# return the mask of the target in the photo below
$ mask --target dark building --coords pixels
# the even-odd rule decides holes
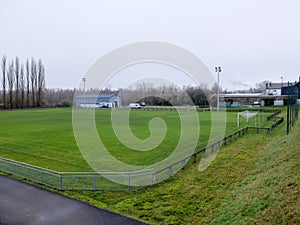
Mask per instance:
[[[281,88],[281,92],[283,96],[287,96],[288,94],[292,95],[296,94],[298,95],[298,99],[300,99],[300,82],[296,83],[292,83],[288,85],[290,86],[286,86]],[[295,87],[293,88],[295,89],[291,92],[295,92],[293,93],[288,93],[288,91],[291,86]]]

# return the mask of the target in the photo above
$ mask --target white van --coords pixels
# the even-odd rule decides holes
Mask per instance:
[[[141,105],[137,103],[130,103],[129,106],[129,108],[133,109],[137,109],[141,108]]]

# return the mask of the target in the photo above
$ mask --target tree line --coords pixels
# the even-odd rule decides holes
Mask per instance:
[[[37,62],[34,58],[27,59],[25,63],[21,63],[18,57],[9,61],[5,55],[1,59],[2,79],[2,89],[0,86],[0,108],[9,109],[40,107],[72,107],[75,94],[84,94],[82,89],[64,89],[60,88],[52,89],[45,88],[45,68],[40,58]],[[85,94],[102,94],[113,93],[117,94],[121,97],[123,107],[133,102],[144,102],[148,105],[158,106],[185,105],[195,105],[201,107],[215,106],[217,103],[217,95],[218,85],[216,83],[209,88],[207,85],[191,86],[186,86],[180,87],[173,85],[166,85],[156,86],[150,83],[144,82],[138,84],[134,87],[114,90],[109,87],[101,90],[97,88],[85,90]],[[255,92],[263,90],[265,86],[265,82],[256,84]],[[224,92],[220,88],[220,93]],[[225,90],[224,93],[230,93]]]
[[[214,84],[210,89],[206,85],[194,86],[189,86],[179,87],[172,85],[167,85],[155,86],[151,84],[139,83],[135,88],[115,89],[108,88],[102,89],[94,88],[86,89],[85,93],[80,89],[61,89],[63,88],[50,89],[46,88],[44,92],[44,107],[72,107],[75,94],[78,95],[112,94],[116,94],[121,97],[122,105],[126,106],[134,102],[145,102],[146,105],[159,106],[169,106],[174,105],[178,106],[183,105],[195,105],[201,107],[215,106],[217,99],[216,95],[217,91],[217,84]]]
[[[0,87],[0,108],[9,109],[29,108],[38,107],[72,107],[75,94],[83,94],[83,91],[79,89],[47,89],[45,86],[45,68],[40,58],[37,62],[34,58],[27,59],[25,63],[20,62],[19,56],[14,59],[10,60],[4,55],[1,61],[1,65],[2,73],[0,79],[2,82],[2,87]],[[101,90],[97,88],[85,90],[85,94],[102,94],[112,93],[119,94],[122,100],[122,105],[125,106],[132,102],[144,102],[148,105],[170,106],[171,105],[189,105],[193,104],[200,107],[215,106],[217,103],[217,94],[218,87],[217,82],[209,88],[206,85],[177,87],[173,85],[167,85],[155,86],[149,82],[137,83],[135,87],[113,90],[109,86]],[[243,90],[238,92],[264,92],[266,81],[257,83],[255,89]],[[225,90],[224,93],[231,93]],[[220,88],[220,93],[224,92]]]
[[[4,55],[1,60],[2,78],[2,90],[1,94],[2,106],[5,109],[31,108],[34,107],[42,107],[44,104],[43,97],[44,99],[45,81],[45,68],[40,58],[37,62],[34,58],[26,60],[25,64],[20,61],[19,56],[11,60],[6,59],[8,58]]]
[[[127,89],[120,89],[118,93],[121,97],[123,105],[127,105],[131,102],[143,102],[147,105],[160,106],[168,106],[195,105],[201,107],[205,107],[212,106],[216,105],[217,98],[216,96],[218,85],[214,84],[211,88],[208,88],[207,85],[191,86],[186,86],[180,87],[173,85],[167,85],[155,86],[149,83],[141,83],[137,84],[135,88]]]
[[[56,88],[52,88],[50,89],[46,88],[44,92],[44,107],[52,108],[55,107],[71,107],[73,102],[74,96],[76,92],[76,89],[68,89]]]

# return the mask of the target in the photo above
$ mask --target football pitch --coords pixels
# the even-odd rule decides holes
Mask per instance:
[[[72,124],[72,109],[44,109],[28,110],[6,111],[0,111],[0,121],[1,125],[0,136],[0,156],[7,158],[50,169],[63,172],[88,172],[93,170],[84,159],[79,150],[74,136]],[[111,110],[95,110],[95,121],[98,133],[101,140],[112,156],[121,161],[131,165],[144,166],[153,164],[162,160],[169,156],[177,145],[181,130],[179,114],[175,111],[161,111],[131,110],[129,119],[130,129],[137,138],[141,139],[145,139],[150,136],[149,123],[152,118],[158,117],[164,120],[167,128],[166,134],[162,143],[152,150],[148,151],[138,151],[130,149],[120,142],[116,136],[111,121]],[[269,113],[260,113],[255,121],[252,117],[247,124],[245,119],[241,119],[241,126],[237,128],[237,112],[226,112],[226,128],[225,135],[231,134],[244,126],[266,125],[266,117]],[[197,112],[198,114],[200,129],[200,133],[196,150],[206,145],[211,133],[211,124],[212,112]]]
[[[78,190],[74,191],[55,191],[72,198],[153,224],[299,224],[299,150],[298,152],[300,130],[298,124],[294,127],[289,135],[285,135],[286,128],[285,123],[269,134],[261,131],[259,135],[253,131],[236,140],[231,144],[224,146],[212,164],[205,171],[199,172],[197,163],[189,163],[186,168],[167,180],[156,185],[131,191],[124,190],[116,191],[111,190],[101,191]],[[0,156],[60,171],[93,171],[83,158],[77,146],[72,127],[72,109],[45,109],[38,110],[0,111]],[[143,152],[147,157],[139,152],[132,151],[121,144],[114,135],[111,123],[110,110],[98,110],[95,117],[99,135],[109,151],[115,157],[132,164],[149,164],[157,161],[170,154],[173,142],[177,143],[180,130],[178,113],[167,111],[131,111],[129,123],[132,131],[138,138],[147,138],[150,133],[148,126],[151,118],[158,116],[163,118],[168,127],[168,131],[162,144],[152,151]],[[200,123],[199,147],[205,145],[210,132],[211,124],[211,112],[198,112]],[[237,112],[226,112],[226,136],[245,126],[255,126],[255,121],[252,117],[247,125],[245,119],[241,119],[239,129],[237,125]],[[266,117],[271,113],[260,113],[256,120],[256,126],[267,127]],[[284,116],[285,111],[279,116]]]

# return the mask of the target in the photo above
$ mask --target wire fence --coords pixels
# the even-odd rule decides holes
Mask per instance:
[[[214,143],[203,148],[184,158],[157,171],[145,170],[134,172],[60,172],[20,162],[2,157],[0,157],[0,171],[28,180],[33,181],[58,190],[131,190],[143,187],[139,185],[142,178],[144,184],[145,183],[155,185],[167,179],[172,176],[174,172],[185,168],[189,161],[196,162],[199,157],[207,151],[214,151],[214,150],[230,143],[247,133],[250,130],[255,130],[258,134],[261,130],[265,130],[269,133],[271,132],[285,120],[283,118],[274,116],[267,119],[274,119],[275,121],[272,126],[267,128],[251,127],[246,127],[235,132]],[[277,115],[281,112],[275,111],[276,115]]]
[[[287,129],[286,134],[290,134],[289,133],[291,129],[294,125],[298,118],[298,106],[299,88],[297,84],[291,85],[293,84],[288,83],[288,86],[283,90],[287,93],[284,94],[287,94]]]
[[[139,188],[135,185],[141,176],[143,176],[143,180],[148,179],[152,181],[152,175],[151,171],[146,170],[134,172],[100,172],[102,173],[94,172],[60,172],[20,162],[2,157],[0,157],[0,171],[10,174],[32,181],[45,185],[49,187],[61,190],[129,190],[133,188]]]
[[[191,112],[195,112],[197,111],[197,107],[195,106],[191,106],[188,105],[184,106],[146,106],[136,109],[137,110],[154,111],[172,111]],[[119,109],[123,109],[127,110],[130,108],[126,107],[124,108],[117,108]]]

